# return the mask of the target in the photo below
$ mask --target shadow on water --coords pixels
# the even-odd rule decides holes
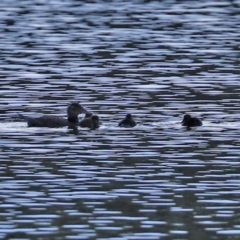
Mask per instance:
[[[240,234],[239,224],[239,144],[240,127],[239,102],[239,6],[238,1],[201,1],[193,3],[189,1],[114,1],[110,2],[98,1],[7,1],[0,1],[1,62],[0,75],[1,80],[0,149],[1,202],[0,209],[0,238],[13,239],[193,239],[238,239]],[[32,116],[47,114],[66,117],[66,105],[76,100],[101,117],[103,124],[98,130],[57,128],[27,128],[27,124],[16,118],[16,113],[26,113]],[[203,119],[203,126],[187,129],[180,125],[182,118],[186,112]],[[135,128],[126,129],[117,127],[118,122],[125,117],[130,112],[139,124]]]

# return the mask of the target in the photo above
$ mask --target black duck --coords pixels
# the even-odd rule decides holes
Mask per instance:
[[[67,119],[62,117],[51,115],[45,115],[37,118],[25,116],[21,114],[18,115],[23,119],[27,121],[28,125],[28,127],[44,127],[55,128],[67,126],[72,127],[77,126],[79,122],[78,117],[79,114],[88,112],[83,106],[76,102],[69,104],[67,111],[68,118]]]
[[[89,128],[93,130],[99,128],[100,124],[99,117],[96,115],[91,115],[90,117],[86,117],[79,122],[79,126],[83,128]]]
[[[120,122],[118,125],[120,127],[130,128],[136,126],[136,123],[133,118],[131,114],[127,114],[125,118],[121,121]]]
[[[183,126],[191,127],[202,126],[202,121],[199,119],[195,117],[190,116],[192,115],[187,114],[185,115],[184,116],[182,123]]]

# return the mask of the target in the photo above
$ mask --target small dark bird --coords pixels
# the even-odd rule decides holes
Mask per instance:
[[[96,115],[91,115],[90,117],[86,117],[79,122],[79,126],[83,128],[88,128],[94,130],[98,128],[99,128],[100,124],[99,117]]]
[[[136,126],[136,123],[133,118],[131,114],[127,114],[125,118],[121,121],[120,122],[118,125],[120,127],[130,128]]]
[[[187,114],[185,115],[184,116],[182,123],[183,126],[191,127],[202,126],[202,121],[199,119],[195,117],[190,116],[192,115]]]
[[[77,126],[79,122],[78,117],[79,114],[88,112],[83,106],[76,102],[69,104],[67,111],[68,118],[67,119],[57,116],[49,115],[45,115],[37,118],[25,116],[21,114],[18,115],[23,119],[27,121],[28,125],[28,127],[44,127],[55,128],[67,126],[72,127]]]

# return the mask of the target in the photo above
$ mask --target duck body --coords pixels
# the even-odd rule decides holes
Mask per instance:
[[[183,126],[191,127],[202,126],[202,121],[199,119],[195,117],[190,116],[192,115],[187,114],[185,115],[184,116],[182,123]]]
[[[25,116],[21,114],[18,115],[21,117],[21,118],[26,120],[28,124],[28,127],[44,127],[55,128],[67,126],[70,124],[68,120],[61,117],[59,117],[51,115],[47,116],[43,116],[36,118]]]
[[[127,114],[125,118],[121,121],[119,122],[118,126],[121,127],[129,128],[133,127],[137,125],[133,118],[131,114]]]
[[[51,115],[45,115],[37,118],[25,116],[21,114],[19,114],[19,117],[27,121],[28,125],[28,127],[42,127],[57,128],[67,126],[74,127],[72,126],[77,126],[79,122],[78,117],[79,114],[83,113],[87,113],[87,110],[84,108],[78,103],[72,103],[68,106],[67,111],[68,117],[67,119],[62,117]]]
[[[79,126],[83,128],[88,128],[93,130],[99,128],[100,124],[99,117],[96,115],[91,115],[90,117],[86,117],[79,122]]]

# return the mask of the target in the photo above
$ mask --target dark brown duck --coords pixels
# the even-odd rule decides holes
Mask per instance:
[[[93,130],[99,128],[100,124],[99,117],[96,115],[91,115],[89,114],[90,117],[86,117],[87,115],[87,113],[84,119],[83,119],[79,122],[79,126],[83,128],[89,128]]]
[[[78,126],[79,121],[78,119],[78,115],[82,113],[88,113],[86,109],[83,106],[76,102],[69,104],[67,111],[68,119],[57,116],[50,115],[46,115],[36,118],[25,116],[21,114],[18,115],[23,119],[27,121],[29,127],[44,127],[55,128],[67,126],[74,127],[74,126]]]
[[[202,126],[202,121],[199,119],[195,117],[190,116],[192,115],[187,114],[185,115],[184,116],[182,123],[183,126],[191,127]]]
[[[127,114],[125,118],[123,120],[122,119],[118,125],[120,127],[130,128],[136,126],[136,123],[133,118],[131,114]]]

